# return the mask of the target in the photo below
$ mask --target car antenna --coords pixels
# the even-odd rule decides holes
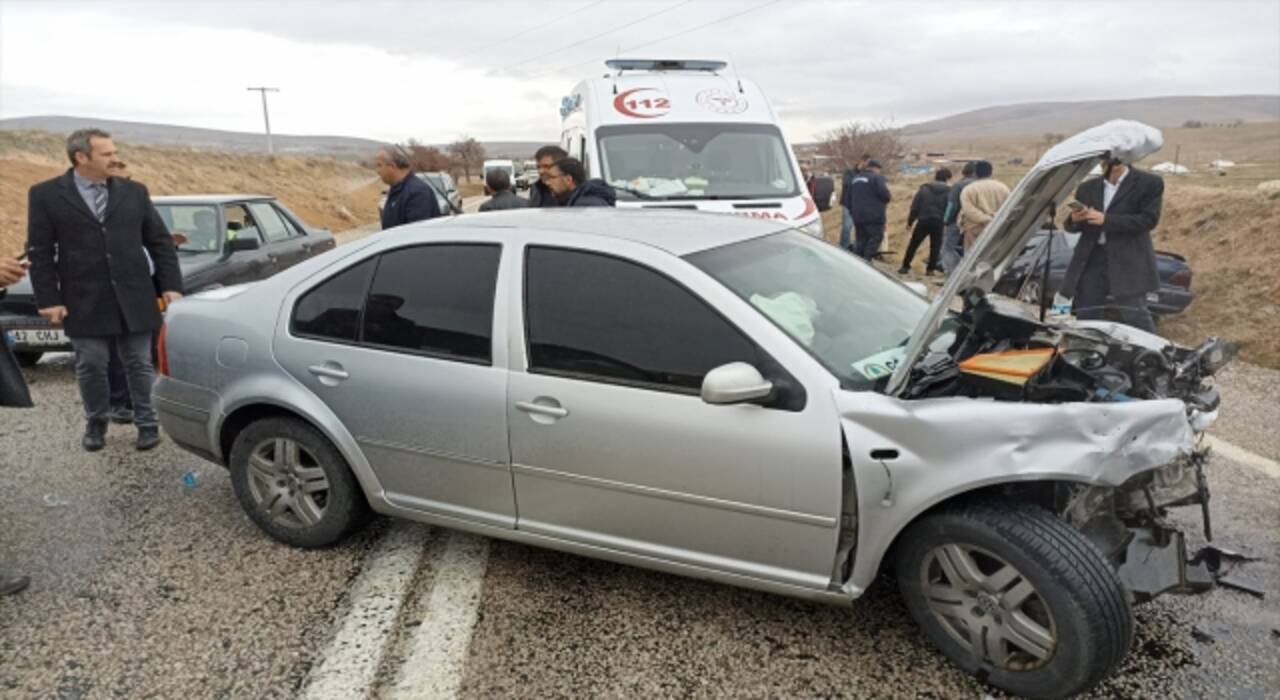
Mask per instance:
[[[736,60],[731,52],[729,53],[730,61],[730,66],[733,72],[735,82],[736,82],[738,92],[743,95],[744,91],[741,81],[736,69]]]

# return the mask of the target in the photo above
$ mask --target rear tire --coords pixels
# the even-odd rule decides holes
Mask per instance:
[[[1084,692],[1110,676],[1126,657],[1134,636],[1132,612],[1125,589],[1103,556],[1082,534],[1043,509],[1026,504],[990,501],[968,503],[921,518],[901,535],[896,567],[899,589],[911,613],[927,637],[957,665],[994,686],[1017,695],[1035,698],[1062,698]]]
[[[274,416],[251,423],[238,434],[233,444],[228,465],[234,492],[248,516],[265,532],[279,541],[300,548],[328,547],[338,543],[368,522],[371,511],[360,486],[342,455],[321,433],[301,420]]]
[[[28,368],[36,365],[43,355],[44,351],[15,351],[14,355],[18,362],[19,366]]]

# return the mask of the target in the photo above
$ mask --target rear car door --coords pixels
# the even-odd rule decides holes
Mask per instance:
[[[281,215],[271,203],[266,201],[255,201],[247,204],[261,230],[265,241],[264,250],[269,257],[274,256],[275,272],[291,267],[307,257],[307,252],[302,248],[303,239],[297,235],[296,230],[288,226]]]
[[[506,369],[494,364],[494,303],[501,252],[498,244],[442,243],[396,248],[367,259],[325,280],[300,297],[293,310],[288,334],[277,339],[275,354],[283,367],[329,406],[360,446],[385,489],[387,500],[402,507],[503,527],[515,527],[515,514],[506,430]]]
[[[224,264],[227,268],[222,281],[223,286],[254,281],[267,278],[277,271],[276,257],[266,250],[267,242],[254,218],[244,204],[228,204],[223,206],[223,211],[227,240],[250,238],[257,240],[260,247],[256,250],[247,250],[231,253]]]
[[[841,500],[841,444],[835,408],[823,392],[809,392],[765,350],[690,288],[652,266],[595,251],[530,246],[525,257],[524,302],[525,366],[512,362],[508,416],[520,529],[611,550],[812,588],[823,588],[831,580]],[[780,405],[711,405],[701,400],[699,388],[707,371],[735,360],[749,362],[787,392]]]

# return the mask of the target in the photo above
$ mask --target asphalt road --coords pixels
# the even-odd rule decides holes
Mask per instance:
[[[32,576],[31,589],[0,601],[0,698],[193,697],[268,697],[719,696],[980,697],[998,694],[950,666],[918,634],[891,585],[879,583],[851,608],[828,607],[412,524],[381,521],[342,547],[304,552],[273,543],[248,522],[233,497],[225,471],[166,444],[147,454],[132,450],[133,428],[112,426],[105,451],[89,455],[79,449],[80,409],[68,355],[51,355],[28,373],[37,409],[0,412],[0,567]],[[1241,577],[1268,590],[1265,600],[1225,588],[1197,597],[1165,597],[1138,609],[1139,634],[1126,668],[1093,695],[1100,698],[1273,698],[1280,687],[1280,467],[1280,372],[1237,364],[1220,378],[1224,409],[1213,434],[1224,442],[1212,465],[1214,533],[1220,543],[1262,557],[1240,569]],[[1195,510],[1177,517],[1195,524]]]

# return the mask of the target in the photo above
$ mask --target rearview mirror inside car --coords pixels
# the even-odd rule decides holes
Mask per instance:
[[[701,394],[703,401],[709,404],[724,405],[753,402],[765,399],[773,393],[774,385],[765,379],[756,368],[746,362],[733,362],[716,368],[707,373],[702,383]]]
[[[261,247],[259,240],[253,237],[237,237],[227,241],[226,248],[228,252],[251,251],[257,250]]]

